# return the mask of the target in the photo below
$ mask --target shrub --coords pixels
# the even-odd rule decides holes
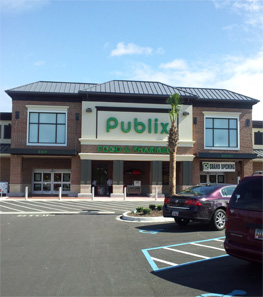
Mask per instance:
[[[152,211],[153,210],[156,208],[156,205],[154,204],[150,204],[149,207]]]
[[[157,210],[159,211],[163,210],[163,205],[157,205]]]
[[[151,210],[150,208],[143,208],[143,214],[150,214]]]
[[[141,207],[137,207],[136,209],[138,213],[139,211],[139,213],[143,211],[144,208],[140,206]]]

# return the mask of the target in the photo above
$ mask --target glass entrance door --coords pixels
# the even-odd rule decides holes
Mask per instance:
[[[225,182],[225,178],[224,173],[201,173],[200,176],[200,183],[203,184],[208,184],[219,183],[223,183]]]
[[[70,191],[70,184],[71,186],[70,177],[70,171],[68,170],[44,170],[38,169],[40,170],[35,170],[33,174],[32,193],[35,194],[42,194],[46,195],[51,194],[57,194],[59,193],[59,189],[61,186],[62,190],[62,193],[69,193]]]

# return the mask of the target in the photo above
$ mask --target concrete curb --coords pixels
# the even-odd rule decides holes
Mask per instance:
[[[135,222],[170,222],[175,220],[172,218],[165,218],[161,216],[159,217],[140,217],[128,216],[128,214],[130,211],[123,213],[122,217],[121,215],[120,218],[120,219],[124,221]]]

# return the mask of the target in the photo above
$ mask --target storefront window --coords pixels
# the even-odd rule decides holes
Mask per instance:
[[[29,112],[29,123],[28,130],[29,128],[28,139],[28,144],[66,144],[66,113],[59,113],[37,112]]]
[[[214,148],[212,147],[219,148],[237,148],[238,146],[238,124],[237,119],[212,118],[206,118],[205,121],[205,147],[208,148]]]

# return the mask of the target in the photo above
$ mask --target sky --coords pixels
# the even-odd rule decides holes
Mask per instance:
[[[0,48],[0,112],[11,112],[11,99],[4,90],[39,81],[101,83],[113,80],[137,80],[158,81],[176,87],[201,87],[227,89],[260,100],[253,108],[252,120],[263,120],[263,0],[122,0],[0,0],[1,41]]]

